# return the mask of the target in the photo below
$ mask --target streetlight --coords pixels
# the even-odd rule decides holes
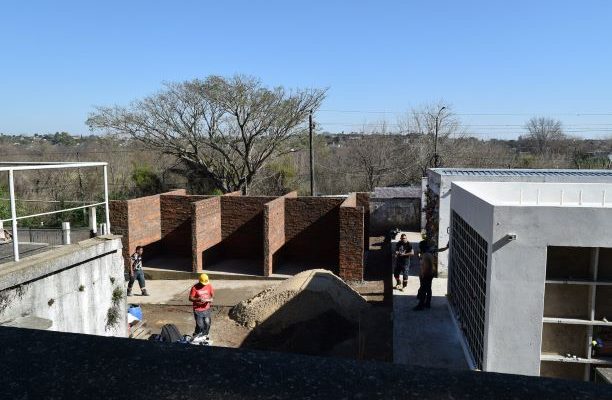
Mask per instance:
[[[441,107],[436,116],[435,121],[435,127],[434,148],[433,165],[435,169],[439,166],[438,163],[437,145],[438,139],[439,122],[439,118],[441,113],[446,107],[444,106],[442,107]]]

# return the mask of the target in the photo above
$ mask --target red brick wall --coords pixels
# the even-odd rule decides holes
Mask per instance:
[[[356,192],[356,207],[364,207],[364,249],[367,250],[369,249],[370,223],[370,203],[369,205],[370,197],[370,192]]]
[[[186,189],[173,189],[173,190],[160,194],[163,195],[187,195],[187,193]]]
[[[221,202],[220,197],[215,197],[203,200],[192,203],[192,216],[193,260],[193,272],[199,272],[203,270],[203,255],[204,251],[221,242],[222,237],[221,230]]]
[[[146,246],[158,242],[161,238],[160,209],[160,195],[155,195],[129,200],[110,201],[109,205],[111,222],[111,226],[113,233],[122,235],[123,253],[126,268],[129,268],[129,257],[135,250],[137,246]],[[145,259],[153,256],[156,248],[152,247],[145,253]]]
[[[263,213],[264,205],[268,202],[275,199],[274,197],[221,196],[221,227],[223,243],[221,252],[225,258],[251,258],[263,259]]]
[[[169,194],[162,194],[160,197],[161,231],[161,246],[164,253],[179,256],[192,256],[192,202],[210,198],[210,196],[176,195]]]
[[[126,270],[130,267],[128,262],[130,253],[129,244],[129,228],[128,205],[128,200],[114,200],[109,202],[109,207],[111,227],[111,233],[122,236],[122,253]]]
[[[330,263],[331,268],[337,266],[338,256],[338,208],[343,200],[335,198],[307,197],[285,198],[285,226],[286,244],[280,252],[282,256],[291,259],[324,261]]]
[[[342,205],[339,210],[339,276],[345,280],[363,280],[364,246],[364,211],[363,207],[355,207],[356,201],[356,194],[352,193]]]
[[[285,243],[285,197],[281,197],[265,204],[264,209],[264,219],[263,223],[264,235],[264,275],[269,276],[273,273],[274,257],[276,253]]]

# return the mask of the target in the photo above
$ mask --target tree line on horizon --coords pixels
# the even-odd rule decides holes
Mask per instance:
[[[238,190],[245,193],[274,195],[293,190],[309,195],[309,173],[308,131],[310,112],[315,116],[327,93],[326,89],[290,89],[266,86],[256,78],[239,75],[229,78],[215,76],[178,83],[168,83],[158,92],[125,106],[97,107],[86,121],[96,135],[75,137],[65,132],[31,137],[0,136],[0,157],[7,161],[108,161],[111,198],[127,198],[156,193],[175,187],[185,187],[194,193],[217,194]],[[418,184],[425,171],[431,166],[497,168],[610,168],[611,139],[582,139],[565,134],[561,121],[545,117],[534,117],[525,122],[526,134],[515,140],[472,138],[449,104],[438,102],[413,109],[390,128],[385,122],[363,127],[360,132],[346,135],[317,132],[314,143],[316,194],[343,194],[353,191],[372,191],[374,187]]]

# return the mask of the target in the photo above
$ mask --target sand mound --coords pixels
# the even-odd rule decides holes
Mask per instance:
[[[230,312],[230,317],[239,323],[252,328],[264,325],[267,332],[278,332],[289,326],[300,322],[307,321],[327,312],[334,312],[349,321],[358,321],[362,311],[369,306],[365,299],[339,278],[328,270],[316,269],[300,273],[291,278],[284,281],[276,287],[264,290],[252,298],[236,305]]]

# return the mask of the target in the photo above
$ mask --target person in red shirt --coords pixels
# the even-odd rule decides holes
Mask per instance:
[[[194,335],[195,337],[202,335],[209,341],[209,333],[211,325],[211,304],[213,300],[214,290],[207,275],[203,273],[199,277],[199,282],[192,286],[190,292],[189,299],[193,304],[194,317],[196,325]]]

